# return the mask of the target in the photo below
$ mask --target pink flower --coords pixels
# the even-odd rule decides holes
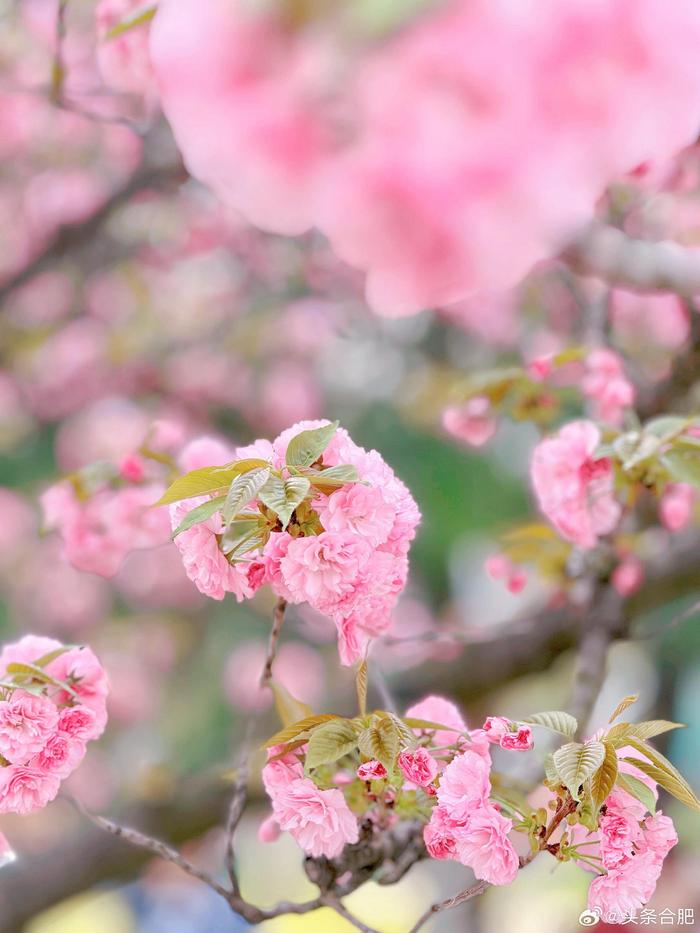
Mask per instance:
[[[616,566],[611,577],[611,582],[619,594],[625,597],[629,596],[636,592],[640,587],[644,578],[644,568],[642,562],[635,555],[628,555]]]
[[[257,835],[260,842],[269,843],[276,841],[279,837],[280,833],[280,828],[274,816],[270,815],[259,826]]]
[[[438,804],[433,808],[430,819],[424,830],[424,842],[431,858],[442,860],[447,859],[455,859],[457,850],[456,825],[451,819],[446,808]]]
[[[137,454],[133,453],[123,457],[119,465],[119,471],[121,476],[128,481],[134,483],[141,482],[145,476],[145,467],[143,459]]]
[[[514,564],[503,554],[497,554],[490,557],[486,560],[485,567],[488,574],[494,579],[504,579],[507,588],[511,593],[516,594],[520,593],[525,587],[527,583],[527,575],[521,568]]]
[[[58,721],[58,727],[59,731],[70,736],[78,742],[85,742],[98,738],[102,733],[105,724],[104,717],[99,717],[90,707],[83,705],[78,705],[61,710]]]
[[[610,533],[618,523],[621,513],[621,507],[614,497],[614,477],[612,465],[608,458],[594,458],[594,452],[600,441],[600,432],[592,422],[578,421],[567,424],[556,436],[541,441],[535,449],[531,463],[531,475],[540,508],[564,538],[585,549],[594,547],[599,536]]]
[[[518,856],[507,837],[512,827],[512,822],[501,815],[494,806],[486,804],[475,811],[464,830],[460,831],[457,837],[456,858],[463,864],[471,867],[477,878],[495,885],[503,885],[512,883],[516,876],[519,868]]]
[[[79,702],[92,709],[100,721],[105,715],[106,698],[109,692],[109,683],[105,670],[97,657],[89,647],[82,646],[68,650],[47,665],[47,673],[70,684],[77,695]],[[68,702],[69,698],[68,694],[60,694],[58,702]]]
[[[661,871],[661,862],[657,860],[653,851],[648,850],[628,859],[594,879],[590,886],[588,894],[588,907],[592,910],[598,909],[603,916],[624,916],[632,914],[644,906],[652,895]]]
[[[9,699],[0,702],[0,754],[12,763],[25,764],[33,755],[42,750],[55,730],[58,722],[58,712],[54,703],[44,696],[36,696],[17,689]]]
[[[267,755],[275,760],[269,760],[262,770],[262,778],[267,794],[273,799],[280,792],[284,790],[294,781],[304,777],[304,769],[298,757],[291,752],[281,757],[275,757],[281,749],[277,748],[270,748]]]
[[[357,770],[357,776],[360,780],[369,781],[386,777],[387,771],[385,767],[379,761],[371,760],[360,765]]]
[[[680,531],[691,522],[696,498],[696,493],[694,488],[688,484],[674,483],[667,487],[662,497],[659,508],[661,520],[666,528],[672,532]]]
[[[398,765],[405,778],[418,786],[425,787],[433,782],[438,772],[438,764],[425,748],[419,747],[413,750],[405,749],[398,755]]]
[[[363,575],[372,557],[371,547],[365,540],[349,532],[340,533],[324,532],[317,536],[294,539],[288,546],[286,555],[280,562],[283,581],[297,601],[306,601],[321,612],[327,613],[351,606],[362,586]]]
[[[346,485],[328,497],[322,497],[317,506],[322,525],[329,532],[349,532],[360,536],[374,547],[386,543],[393,526],[395,517],[394,510],[385,498],[381,489],[356,483]]]
[[[47,773],[34,767],[12,765],[0,769],[0,813],[15,813],[21,815],[25,815],[41,809],[54,799],[59,791],[60,779],[56,774]]]
[[[175,537],[175,543],[180,552],[187,575],[195,584],[198,590],[205,595],[217,600],[222,600],[227,592],[233,593],[239,602],[253,595],[253,591],[248,581],[246,565],[240,563],[230,564],[220,548],[217,536],[221,533],[223,527],[220,515],[216,514],[210,518],[193,526]],[[197,497],[171,505],[170,509],[172,528],[177,528],[189,511],[206,501],[207,497]]]
[[[491,788],[489,775],[491,762],[475,751],[467,750],[453,759],[442,774],[437,796],[439,803],[446,811],[455,824],[466,825],[475,811],[486,804]]]
[[[489,742],[495,744],[500,744],[501,739],[509,732],[512,722],[504,717],[488,717],[483,724],[483,729]]]
[[[625,377],[622,361],[618,354],[608,349],[598,349],[591,352],[585,360],[586,372],[581,383],[584,395],[593,401],[593,412],[595,417],[616,426],[621,424],[624,410],[633,404],[635,396],[634,385]]]
[[[519,725],[515,730],[506,732],[500,739],[500,746],[505,749],[510,750],[524,751],[531,750],[534,746],[534,741],[532,731],[530,727],[526,725]]]
[[[310,856],[333,858],[339,856],[347,844],[357,842],[359,837],[357,820],[348,807],[342,792],[338,789],[320,790],[309,778],[300,778],[277,790],[272,800],[274,814],[281,829],[290,832],[305,853]]]
[[[209,436],[203,436],[190,441],[181,451],[178,459],[180,467],[186,472],[212,466],[221,466],[234,461],[239,456],[225,441]]]
[[[643,842],[646,847],[653,852],[656,858],[662,862],[678,841],[678,836],[672,820],[658,811],[655,815],[646,817],[643,823]]]
[[[457,708],[453,703],[442,697],[435,695],[430,695],[407,709],[405,715],[408,718],[420,719],[449,727],[455,730],[436,730],[434,737],[435,746],[445,746],[459,742],[467,726]],[[424,730],[415,728],[416,733],[419,734]]]
[[[492,438],[497,428],[497,422],[491,414],[491,407],[489,399],[484,396],[474,396],[461,405],[451,405],[444,410],[442,417],[443,428],[454,437],[474,447],[482,446]]]
[[[56,732],[49,739],[41,751],[29,762],[29,766],[45,773],[54,774],[61,779],[68,777],[76,768],[84,756],[85,752],[85,743],[66,733]]]

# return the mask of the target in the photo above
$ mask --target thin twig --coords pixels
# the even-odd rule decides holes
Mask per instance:
[[[277,645],[285,617],[285,612],[287,605],[285,598],[279,597],[273,610],[273,622],[268,643],[266,659],[262,674],[260,680],[260,686],[267,686],[272,678],[272,670],[276,654]]]

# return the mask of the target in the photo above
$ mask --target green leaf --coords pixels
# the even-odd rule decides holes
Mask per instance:
[[[190,472],[180,477],[174,481],[154,506],[164,505],[190,498],[226,490],[236,476],[250,471],[254,469],[269,467],[267,462],[260,459],[251,458],[220,466],[205,467]]]
[[[674,481],[700,486],[700,451],[689,449],[674,448],[665,452],[660,458],[661,463],[667,470]]]
[[[258,495],[260,490],[270,478],[270,467],[265,467],[252,470],[246,473],[236,476],[233,480],[226,496],[222,513],[223,520],[227,524]]]
[[[141,25],[147,24],[154,18],[157,8],[155,4],[146,8],[132,17],[122,21],[111,27],[105,34],[105,40],[112,40]]]
[[[635,723],[621,722],[612,727],[603,738],[618,748],[628,744],[629,739],[633,738],[644,740],[678,728],[685,728],[684,724],[663,720],[651,720]]]
[[[687,781],[669,760],[649,744],[639,739],[633,738],[627,743],[632,747],[647,758],[651,764],[634,759],[625,759],[640,769],[676,798],[692,809],[700,812],[700,801]]]
[[[180,534],[197,524],[207,520],[214,514],[221,509],[225,501],[225,496],[219,496],[201,504],[188,512],[172,534],[172,539],[174,539]]]
[[[414,729],[437,731],[447,731],[458,734],[465,734],[464,730],[449,725],[443,724],[428,720],[412,717],[404,717],[403,722],[408,726]]]
[[[381,711],[376,714],[381,717],[389,718],[395,725],[400,742],[401,747],[414,747],[417,743],[417,739],[413,730],[409,728],[405,722],[394,713]]]
[[[284,728],[276,733],[266,741],[264,747],[268,748],[280,745],[285,745],[292,741],[302,734],[312,730],[316,727],[334,719],[338,718],[336,714],[315,714],[306,717]]]
[[[651,789],[642,781],[632,775],[619,771],[617,777],[616,782],[621,788],[641,802],[652,815],[656,813],[656,799]]]
[[[339,423],[336,421],[318,428],[302,431],[290,440],[287,449],[286,462],[289,466],[300,467],[309,467],[320,458],[338,428]]]
[[[592,832],[598,830],[599,820],[599,808],[594,801],[591,788],[590,780],[585,782],[581,796],[581,801],[577,811],[577,816],[578,822]]]
[[[304,474],[310,481],[314,487],[327,494],[347,484],[359,482],[360,478],[356,467],[349,465],[338,465],[318,471],[314,471],[310,470]]]
[[[366,713],[367,687],[368,673],[366,658],[359,663],[356,674],[356,688],[359,712],[360,716],[364,716]]]
[[[557,785],[561,783],[561,778],[554,763],[553,756],[550,752],[544,760],[544,767],[545,777],[548,783],[552,785]]]
[[[311,484],[307,478],[299,476],[293,476],[285,480],[273,474],[269,478],[258,494],[259,499],[278,516],[284,530],[287,526],[294,511],[304,500],[308,494]]]
[[[74,645],[62,645],[61,647],[53,650],[39,657],[33,662],[36,667],[44,668],[53,661],[67,652],[77,647]]]
[[[272,680],[269,685],[273,692],[277,711],[284,726],[290,726],[296,723],[300,720],[313,716],[313,712],[309,706],[296,698],[279,682]]]
[[[355,723],[350,720],[337,718],[315,729],[310,736],[306,756],[305,765],[308,770],[334,762],[353,751],[357,747],[359,731]]]
[[[671,416],[666,415],[654,418],[645,423],[643,430],[645,434],[652,435],[663,440],[668,440],[675,434],[681,432],[692,423],[692,419],[680,416]]]
[[[637,701],[639,697],[638,693],[633,695],[629,695],[623,698],[617,706],[607,722],[611,723],[627,709]]]
[[[604,742],[605,756],[603,762],[591,777],[590,786],[591,796],[595,810],[598,811],[614,787],[618,772],[618,763],[616,750],[610,743]]]
[[[563,782],[575,800],[579,800],[579,790],[581,786],[602,764],[606,755],[606,749],[602,742],[592,742],[584,743],[568,743],[554,752],[553,757],[554,763]]]
[[[255,518],[234,520],[226,527],[222,535],[220,544],[222,552],[228,556],[241,554],[257,545],[258,540],[267,526],[261,515]]]
[[[549,711],[531,715],[525,721],[526,723],[538,725],[568,737],[573,738],[578,728],[578,724],[576,719],[568,713],[563,711]]]
[[[377,720],[375,724],[362,731],[359,737],[359,748],[363,755],[370,759],[375,759],[382,763],[388,770],[393,770],[400,748],[400,737],[395,722],[389,718],[382,718]]]
[[[77,696],[76,691],[69,685],[65,682],[48,674],[46,671],[34,664],[17,662],[12,662],[7,665],[6,670],[7,674],[18,675],[26,677],[30,680],[36,680],[46,684],[50,684],[64,690],[74,697]]]

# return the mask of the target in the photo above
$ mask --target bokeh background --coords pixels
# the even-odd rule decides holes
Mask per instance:
[[[65,563],[56,536],[42,534],[36,497],[56,478],[97,460],[118,461],[140,444],[154,420],[167,419],[180,425],[184,436],[223,435],[240,444],[278,431],[301,418],[337,417],[360,445],[377,448],[411,489],[424,516],[412,553],[410,584],[398,609],[394,634],[373,656],[399,708],[430,692],[445,693],[462,706],[471,727],[490,714],[513,715],[565,707],[570,693],[574,646],[565,629],[547,638],[528,626],[548,595],[534,579],[516,596],[483,571],[501,532],[533,515],[526,463],[538,431],[529,423],[504,424],[488,447],[476,453],[441,432],[438,415],[470,372],[521,360],[521,352],[582,336],[581,308],[612,297],[599,286],[574,282],[555,263],[538,271],[520,291],[448,313],[427,312],[401,320],[381,319],[366,308],[358,275],[337,261],[319,236],[286,239],[260,233],[229,214],[183,170],[167,127],[144,96],[106,89],[96,50],[91,3],[72,3],[63,59],[71,106],[54,106],[56,3],[0,1],[0,584],[0,642],[30,631],[91,644],[107,667],[112,684],[109,728],[66,787],[90,809],[127,818],[183,846],[190,856],[215,870],[223,855],[220,827],[236,751],[252,714],[261,738],[277,728],[276,715],[256,686],[273,603],[267,593],[244,605],[206,601],[186,579],[175,546],[131,554],[112,581],[78,572]],[[61,799],[33,818],[3,817],[0,827],[14,846],[25,883],[1,896],[16,905],[0,928],[39,933],[206,933],[246,928],[213,893],[165,865],[126,848],[104,850],[67,800]],[[639,606],[631,640],[614,645],[596,722],[627,693],[640,692],[639,714],[691,722],[661,745],[696,787],[700,784],[700,631],[692,580],[681,592],[665,594],[662,606]],[[576,928],[589,878],[579,869],[540,860],[505,891],[491,891],[432,924],[441,931],[564,933]],[[276,672],[289,690],[318,709],[353,710],[353,673],[338,669],[332,626],[312,613],[290,610]],[[404,931],[429,902],[464,888],[468,873],[457,864],[420,864],[394,889],[367,885],[348,899],[348,907],[387,933]],[[255,836],[266,809],[258,781],[238,841],[244,893],[261,904],[308,894],[299,851],[289,838],[264,847]],[[658,910],[692,907],[700,921],[700,818],[669,803],[682,840],[670,857],[651,906]],[[630,328],[630,296],[616,290],[614,323],[620,341],[636,348],[639,365],[652,371],[672,356],[688,325],[680,309],[670,310],[664,327],[642,307]],[[323,910],[312,916],[280,918],[262,926],[269,931],[339,931],[351,928],[336,915]],[[515,779],[533,783],[546,750],[545,743],[516,763]],[[31,906],[46,888],[57,902],[49,911]],[[632,183],[617,195],[633,204],[642,197]],[[533,650],[511,640],[513,618]],[[659,219],[646,205],[645,222]]]

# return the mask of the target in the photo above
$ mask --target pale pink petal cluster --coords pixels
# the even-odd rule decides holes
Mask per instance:
[[[688,526],[692,520],[697,496],[696,491],[691,485],[683,483],[671,483],[665,490],[659,505],[659,511],[662,523],[670,532],[677,532]]]
[[[13,664],[32,665],[39,661],[48,678],[38,691],[4,686],[0,711],[0,813],[28,814],[43,807],[57,796],[61,782],[75,770],[84,757],[87,742],[101,735],[106,723],[107,678],[97,658],[88,648],[71,648],[64,651],[60,642],[47,638],[28,635],[16,643],[5,646],[0,654],[0,677],[6,686],[15,682]]]
[[[433,783],[438,773],[438,763],[425,747],[419,747],[415,749],[405,749],[398,755],[398,766],[406,779],[419,787],[426,787]]]
[[[46,529],[60,532],[66,558],[75,568],[107,577],[114,576],[131,550],[158,547],[169,540],[169,523],[166,509],[152,509],[153,504],[162,494],[162,486],[150,483],[115,489],[106,487],[87,497],[80,497],[71,481],[63,481],[46,490],[41,498]]]
[[[356,774],[359,779],[365,781],[369,781],[383,778],[387,776],[387,770],[378,760],[370,760],[360,765],[357,769]]]
[[[357,820],[349,808],[341,791],[336,788],[320,790],[310,778],[304,777],[303,768],[298,758],[291,753],[266,763],[262,773],[264,785],[272,804],[274,819],[280,830],[289,832],[308,856],[334,858],[341,854],[346,845],[357,842],[359,837]],[[267,826],[264,834],[270,841],[274,836],[274,828]],[[271,757],[277,751],[273,747]]]
[[[484,721],[483,730],[489,743],[499,745],[506,750],[527,751],[534,747],[534,740],[531,728],[527,724],[517,723],[503,717],[489,717]]]
[[[495,434],[497,427],[497,422],[492,413],[490,400],[485,396],[474,396],[461,405],[450,405],[442,412],[442,426],[449,434],[471,446],[480,447],[487,443]]]
[[[600,348],[589,353],[585,361],[585,372],[581,382],[582,393],[591,401],[593,417],[618,427],[622,422],[624,411],[632,406],[635,398],[635,388],[625,374],[622,360],[618,354],[608,348]]]
[[[514,563],[504,554],[495,554],[486,559],[485,566],[486,571],[494,580],[502,580],[509,591],[515,595],[520,594],[527,584],[527,574],[522,567]]]
[[[600,441],[600,431],[591,421],[575,421],[564,426],[555,436],[544,439],[535,448],[531,462],[531,477],[540,508],[564,538],[584,549],[593,548],[600,537],[613,531],[621,517],[621,507],[614,497],[614,476],[612,462],[607,458],[594,456]]]
[[[490,801],[490,758],[469,749],[453,759],[443,772],[437,792],[437,804],[424,831],[424,838],[430,855],[435,858],[449,858],[471,867],[477,878],[496,885],[510,884],[514,879],[519,867],[518,857],[508,837],[513,823],[504,817]]]
[[[644,566],[640,559],[635,555],[630,554],[625,556],[615,568],[611,576],[611,580],[612,584],[620,595],[626,597],[631,595],[639,589],[644,579]]]
[[[447,727],[434,731],[434,742],[436,746],[448,746],[462,741],[464,734],[467,730],[467,726],[456,705],[447,699],[437,695],[429,695],[407,709],[405,714],[406,718],[418,719],[427,722]],[[424,730],[420,728],[415,728],[415,732],[420,735]]]
[[[162,104],[190,171],[257,226],[294,235],[317,225],[329,238],[338,256],[367,273],[367,298],[375,310],[394,315],[456,302],[480,292],[507,288],[520,280],[537,261],[557,254],[592,217],[606,186],[643,163],[655,165],[695,141],[700,120],[700,11],[692,0],[618,0],[614,4],[584,0],[539,0],[538,4],[493,0],[449,0],[428,9],[379,40],[345,21],[342,9],[334,15],[287,14],[285,4],[235,4],[222,0],[161,0],[151,33],[151,55]]]

